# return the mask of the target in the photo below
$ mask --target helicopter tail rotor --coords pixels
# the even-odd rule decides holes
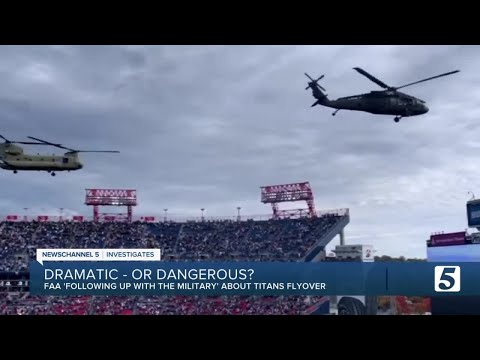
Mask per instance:
[[[310,88],[318,87],[320,89],[324,91],[326,91],[322,86],[318,84],[319,81],[324,78],[325,75],[321,75],[318,79],[314,80],[311,76],[306,73],[305,74],[310,80],[307,87],[304,89],[307,90]]]
[[[314,80],[309,74],[305,73],[305,75],[309,80],[308,85],[305,89],[305,90],[312,89],[312,93],[314,98],[318,100],[315,103],[311,105],[313,107],[320,104],[324,103],[328,100],[327,96],[328,95],[321,91],[327,91],[322,86],[318,84],[319,81],[324,78],[325,75],[322,75],[318,78]]]

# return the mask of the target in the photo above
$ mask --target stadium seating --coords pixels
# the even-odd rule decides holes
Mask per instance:
[[[329,214],[321,217],[262,221],[226,221],[143,223],[139,222],[127,223],[116,222],[106,223],[82,222],[76,223],[67,221],[46,223],[32,222],[20,222],[2,223],[0,227],[0,271],[18,271],[27,269],[29,260],[34,259],[36,248],[162,248],[165,261],[195,260],[264,261],[303,261],[306,253],[331,229],[341,220],[342,216]],[[0,298],[0,314],[57,314],[82,315],[95,314],[116,315],[145,314],[157,315],[172,314],[218,314],[222,315],[251,314],[304,314],[319,298],[311,297],[188,297],[182,296],[164,297],[35,297],[28,294],[2,294]]]

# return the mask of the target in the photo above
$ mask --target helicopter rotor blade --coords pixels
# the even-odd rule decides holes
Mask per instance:
[[[375,77],[364,70],[358,67],[356,67],[352,68],[367,78],[381,87],[385,89],[390,89],[392,88],[380,80]]]
[[[13,141],[9,140],[2,135],[0,133],[0,138],[4,140],[5,140],[6,143],[11,144],[15,144],[32,145],[50,145],[43,142],[37,142],[19,141]]]
[[[306,73],[304,73],[306,77],[308,77],[311,81],[315,81],[314,80],[311,76]]]
[[[54,146],[59,145],[61,144],[55,144],[41,139],[30,136],[27,137],[33,140],[35,140],[42,143]]]
[[[71,151],[73,151],[74,150],[69,148],[62,146],[64,145],[52,143],[44,140],[39,139],[34,137],[28,136],[28,138],[38,141],[46,145],[48,145],[60,148]]]
[[[80,153],[120,153],[120,151],[106,150],[75,150],[71,152]]]
[[[69,148],[62,145],[49,142],[44,140],[29,136],[28,138],[38,141],[42,144],[56,147],[67,150],[71,153],[119,153],[119,151],[107,150],[78,150]],[[34,143],[37,144],[39,143]]]
[[[431,77],[421,80],[404,85],[395,88],[396,90],[399,89],[416,84],[424,82],[438,78],[446,76],[460,72],[460,70],[456,70],[454,71],[448,72],[446,73]]]
[[[22,144],[27,145],[51,145],[49,144],[48,144],[40,142],[31,142],[15,141],[10,141],[10,143]]]

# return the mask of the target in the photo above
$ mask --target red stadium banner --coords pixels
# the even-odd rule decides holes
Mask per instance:
[[[295,183],[289,184],[275,185],[265,186],[261,187],[262,193],[286,192],[311,190],[309,182],[304,182],[302,183]]]
[[[6,217],[6,221],[20,221],[20,216],[16,215],[7,215]]]
[[[83,216],[75,215],[77,216],[73,216],[73,218],[72,218],[74,222],[83,222],[84,217]]]
[[[104,216],[104,221],[107,221],[112,222],[116,220],[116,216]]]
[[[145,222],[155,222],[155,217],[151,216],[145,216],[147,217],[142,217],[141,220],[143,220]]]
[[[49,220],[49,216],[45,216],[39,215],[41,216],[37,216],[37,221],[40,222],[47,222]]]
[[[457,245],[461,245],[466,243],[466,233],[464,230],[463,232],[459,232],[446,234],[441,234],[431,235],[430,239],[431,241],[431,246],[442,246]]]
[[[87,189],[87,196],[89,197],[112,198],[136,198],[136,190],[124,189]]]

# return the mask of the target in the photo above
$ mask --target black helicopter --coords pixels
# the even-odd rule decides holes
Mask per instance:
[[[321,105],[337,109],[332,115],[334,116],[339,110],[348,110],[368,112],[368,113],[386,115],[395,115],[394,121],[399,122],[402,117],[408,117],[426,114],[429,110],[424,101],[412,96],[398,91],[399,89],[416,84],[460,72],[457,70],[446,73],[421,80],[398,87],[392,87],[379,80],[361,68],[356,67],[353,69],[386,90],[379,91],[372,91],[368,93],[339,98],[331,101],[323,91],[327,91],[317,83],[325,76],[323,75],[315,80],[306,73],[305,74],[310,80],[306,89],[312,88],[313,97],[318,100],[311,106]]]

